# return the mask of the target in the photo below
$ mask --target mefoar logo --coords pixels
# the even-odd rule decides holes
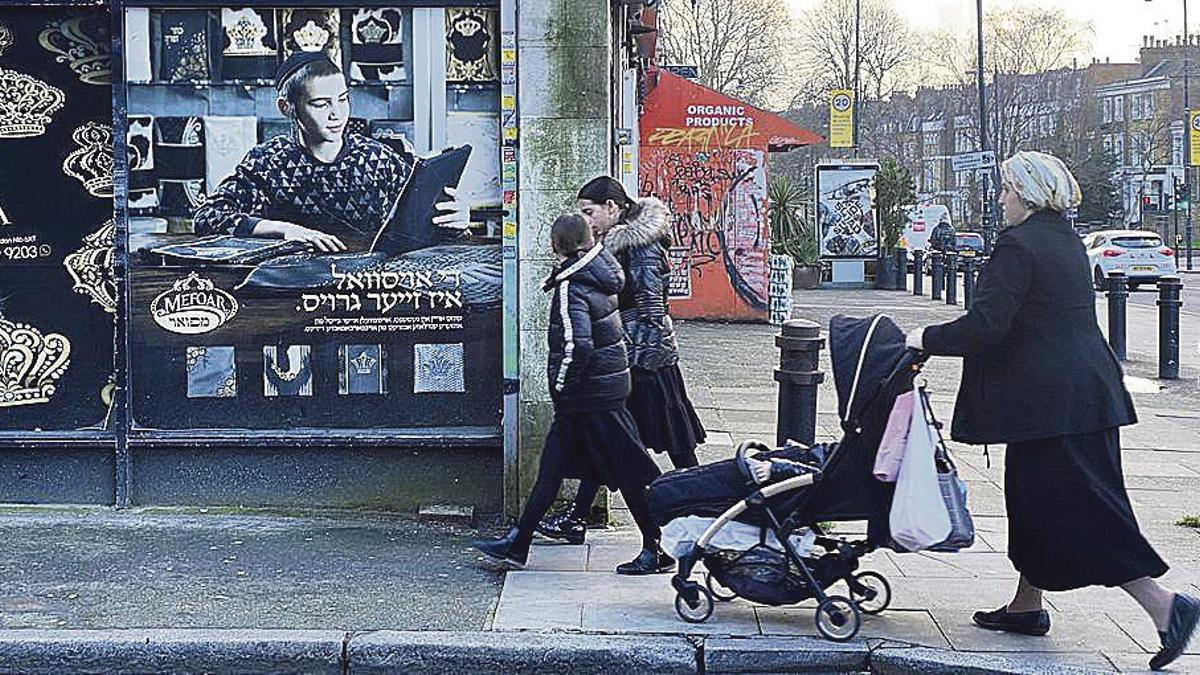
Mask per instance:
[[[193,335],[210,332],[225,324],[238,313],[238,301],[227,292],[215,287],[212,281],[199,277],[194,271],[187,277],[176,281],[171,289],[157,296],[152,302],[150,308],[154,321],[163,329],[176,333]]]

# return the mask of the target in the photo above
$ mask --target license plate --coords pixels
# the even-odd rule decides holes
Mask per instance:
[[[1152,273],[1157,271],[1157,268],[1155,266],[1141,265],[1135,265],[1131,268],[1133,272],[1148,272]]]

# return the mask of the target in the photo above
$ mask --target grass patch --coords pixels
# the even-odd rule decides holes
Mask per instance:
[[[1200,516],[1194,515],[1188,515],[1181,518],[1177,521],[1176,525],[1183,527],[1195,528],[1200,529]]]

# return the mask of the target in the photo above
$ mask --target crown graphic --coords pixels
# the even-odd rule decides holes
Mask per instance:
[[[26,324],[14,323],[0,316],[0,407],[47,403],[56,391],[56,382],[65,372],[69,364],[70,342],[65,336],[55,333],[43,334],[40,330]]]
[[[6,25],[0,24],[0,57],[4,54],[6,50],[14,44],[13,35],[10,29]]]
[[[364,376],[371,375],[374,367],[379,361],[371,356],[364,350],[355,358],[349,362],[355,367],[356,374]]]
[[[259,16],[252,10],[247,9],[234,12],[223,10],[237,16],[236,21],[225,29],[230,41],[230,46],[225,53],[229,55],[240,56],[253,56],[268,55],[274,52],[265,46],[262,41],[270,32]]]
[[[90,296],[91,300],[102,307],[106,312],[115,313],[117,301],[117,292],[113,269],[115,238],[115,222],[110,219],[96,231],[83,237],[83,246],[78,250],[64,257],[64,265],[75,282],[73,289],[77,292]]]
[[[310,52],[315,52],[320,50],[325,47],[330,38],[330,32],[316,24],[313,20],[309,20],[303,27],[293,33],[294,38],[297,46],[301,51]]]
[[[375,43],[382,43],[387,38],[391,37],[392,30],[386,21],[381,20],[377,17],[369,17],[360,24],[357,29],[358,36],[362,42],[370,44]]]
[[[465,37],[471,37],[485,28],[484,20],[477,15],[471,13],[467,13],[456,19],[453,23],[454,30]]]
[[[108,198],[113,196],[113,157],[112,152],[113,134],[110,126],[90,121],[74,131],[72,136],[75,143],[81,147],[68,155],[63,164],[63,169],[66,174],[81,181],[88,192],[97,197]]]
[[[65,62],[76,72],[82,82],[94,85],[107,85],[112,83],[111,52],[109,30],[105,24],[106,18],[96,17],[79,17],[67,19],[42,31],[38,39],[42,47],[55,54],[57,62]]]
[[[51,121],[51,115],[61,109],[65,101],[65,95],[61,90],[28,75],[0,68],[0,113],[0,138],[21,138],[41,135],[46,131],[46,127]]]

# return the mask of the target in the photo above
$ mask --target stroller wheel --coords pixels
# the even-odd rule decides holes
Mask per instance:
[[[697,593],[693,604],[687,600],[683,592],[678,592],[675,601],[675,609],[680,618],[689,623],[703,623],[712,615],[715,605],[712,594],[705,588],[693,583],[693,590]]]
[[[852,576],[849,584],[850,594],[861,612],[871,615],[879,614],[890,605],[891,595],[890,585],[882,575],[872,571],[866,571]]]
[[[844,596],[830,595],[817,606],[815,621],[817,629],[825,638],[835,641],[846,641],[851,639],[858,633],[861,623],[861,617],[857,606]]]
[[[736,593],[726,587],[714,578],[710,572],[706,572],[704,576],[707,589],[716,600],[724,602],[732,601],[738,597]]]

